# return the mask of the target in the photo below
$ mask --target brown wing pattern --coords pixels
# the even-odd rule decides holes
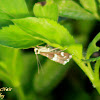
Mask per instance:
[[[62,52],[44,52],[40,52],[40,54],[54,61],[64,65],[68,62],[69,62],[69,61],[71,58],[70,54],[66,53],[63,52],[65,54],[61,55]]]

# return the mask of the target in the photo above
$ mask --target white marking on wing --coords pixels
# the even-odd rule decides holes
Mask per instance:
[[[65,60],[68,62],[69,62],[70,59]]]
[[[70,59],[66,59],[68,60],[64,61],[63,65],[65,65],[68,61],[69,63]]]
[[[61,56],[64,56],[64,52],[61,52]]]
[[[63,65],[64,65],[69,61],[64,61]]]
[[[72,57],[72,55],[69,55],[70,60]]]
[[[57,61],[58,59],[58,55],[56,54],[54,54],[54,57],[50,60]]]

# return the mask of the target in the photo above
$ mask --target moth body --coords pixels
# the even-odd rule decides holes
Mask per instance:
[[[44,56],[54,61],[64,65],[68,62],[69,62],[72,57],[73,56],[68,53],[63,52],[59,50],[60,51],[55,51],[54,49],[41,46],[42,47],[38,47],[34,49],[35,53],[35,54],[39,54]]]

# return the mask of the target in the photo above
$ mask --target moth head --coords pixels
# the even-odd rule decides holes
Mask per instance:
[[[39,49],[37,48],[34,49],[35,54],[40,54]]]

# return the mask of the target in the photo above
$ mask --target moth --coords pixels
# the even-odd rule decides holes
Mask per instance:
[[[56,50],[56,48],[52,48],[43,46],[39,46],[34,49],[36,55],[39,54],[48,58],[54,61],[64,65],[68,62],[69,62],[72,57],[72,55],[68,53],[66,53],[60,50]]]

